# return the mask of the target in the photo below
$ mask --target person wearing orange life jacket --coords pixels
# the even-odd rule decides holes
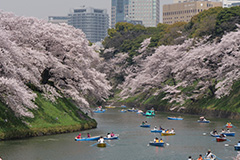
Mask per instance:
[[[200,154],[198,159],[196,160],[203,160],[202,155]]]
[[[163,143],[164,142],[161,138],[160,141],[160,143]]]
[[[154,139],[154,143],[159,143],[159,141],[157,137]]]

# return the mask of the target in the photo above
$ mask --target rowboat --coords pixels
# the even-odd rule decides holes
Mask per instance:
[[[129,112],[138,112],[138,109],[128,109]]]
[[[183,120],[183,118],[177,117],[168,117],[169,120]]]
[[[210,123],[210,121],[208,120],[199,120],[196,122],[201,123]]]
[[[104,137],[104,140],[113,140],[118,139],[119,135],[115,135],[115,136],[108,138],[109,137]]]
[[[144,124],[140,125],[140,127],[146,128],[150,128],[150,124]]]
[[[151,130],[152,133],[162,133],[163,130],[153,130],[155,129]]]
[[[124,105],[122,105],[121,108],[126,108],[126,106]]]
[[[220,137],[220,135],[218,134],[213,134],[213,132],[210,132],[210,135],[213,137]]]
[[[216,155],[212,154],[210,154],[214,157],[210,158],[204,158],[204,160],[215,160],[217,158]]]
[[[227,128],[232,128],[234,126],[230,123],[228,123],[224,126]]]
[[[164,147],[164,144],[166,143],[162,142],[157,142],[151,141],[150,140],[149,145],[155,146]]]
[[[145,114],[145,116],[155,116],[155,114],[154,110],[147,110]]]
[[[138,114],[142,114],[144,112],[142,110],[138,110],[137,113]]]
[[[161,136],[170,136],[175,135],[175,131],[174,133],[163,133],[162,131]]]
[[[216,142],[222,142],[228,140],[226,138],[216,137]]]
[[[240,146],[238,145],[234,145],[234,148],[236,151],[240,151]]]
[[[101,137],[99,136],[96,136],[88,138],[86,137],[78,139],[79,138],[75,137],[75,141],[95,141],[99,139]]]
[[[124,113],[128,112],[126,111],[128,110],[122,110],[119,112]]]
[[[99,143],[98,142],[97,147],[106,147],[106,143]]]
[[[95,110],[92,112],[97,113],[103,113],[107,110],[103,109],[101,110]]]
[[[229,132],[223,132],[225,133],[221,133],[227,136],[235,136],[235,132],[231,132],[227,133]]]

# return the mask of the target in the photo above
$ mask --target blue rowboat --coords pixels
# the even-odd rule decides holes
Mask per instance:
[[[146,128],[150,128],[150,124],[144,124],[140,125],[140,127]]]
[[[118,135],[116,135],[114,136],[109,138],[105,137],[104,136],[104,140],[114,140],[118,139]]]
[[[121,108],[126,108],[126,106],[124,105],[122,105]]]
[[[86,138],[88,137],[81,138],[79,139],[75,137],[75,141],[96,141],[101,138],[99,137],[101,136],[93,136],[95,137]]]
[[[128,112],[126,111],[128,110],[122,110],[119,112],[124,113]]]
[[[151,141],[150,140],[149,145],[155,146],[164,147],[164,144],[166,143],[162,142],[157,142],[159,143]]]
[[[155,129],[151,130],[152,133],[162,133],[163,130],[153,130]]]
[[[227,133],[221,133],[227,136],[235,136],[235,132],[231,132]]]
[[[204,156],[204,160],[214,160],[218,157],[216,155],[212,154],[210,154],[214,157],[210,158],[205,158]]]
[[[220,135],[218,134],[213,134],[213,132],[210,132],[210,135],[213,137],[220,137]]]
[[[180,117],[176,118],[178,117],[168,117],[169,120],[183,120],[183,118],[178,118]]]
[[[196,122],[201,123],[210,123],[210,121],[208,120],[199,120]]]
[[[234,148],[236,151],[240,151],[240,146],[238,145],[234,145]]]
[[[128,109],[129,112],[138,112],[138,110],[136,109]]]
[[[92,112],[97,113],[103,113],[107,110],[103,109],[101,110],[95,110]]]

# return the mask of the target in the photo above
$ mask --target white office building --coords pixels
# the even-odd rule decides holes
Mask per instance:
[[[157,25],[160,21],[160,15],[159,0],[129,0],[128,14],[128,18],[134,21],[142,21],[142,24],[146,27],[156,27]]]
[[[223,7],[226,8],[227,6],[227,8],[235,6],[240,6],[240,0],[223,0]]]
[[[68,24],[73,26],[76,28],[82,29],[82,30],[86,35],[86,37],[89,41],[94,42],[102,41],[107,35],[107,33],[109,26],[109,17],[106,9],[98,9],[90,7],[87,8],[83,7],[84,8],[74,9],[73,9],[72,13],[68,14],[69,20],[68,19]]]

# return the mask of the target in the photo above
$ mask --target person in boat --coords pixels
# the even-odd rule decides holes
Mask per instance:
[[[197,160],[203,160],[202,155],[200,154]]]
[[[145,125],[146,124],[149,122],[145,121]]]
[[[164,142],[161,138],[159,142],[162,143]]]
[[[214,129],[212,133],[215,135],[217,135],[218,134],[216,129]]]
[[[159,130],[165,130],[160,126],[159,126]]]
[[[230,133],[230,129],[228,129],[227,128],[226,133]]]
[[[110,133],[107,133],[107,138],[111,138],[111,137]]]
[[[209,149],[204,158],[207,159],[211,159],[213,155],[214,157],[214,155],[211,151],[210,149]]]
[[[88,133],[87,132],[87,137],[90,138],[92,136]]]
[[[229,122],[228,121],[227,126],[232,126],[231,122]]]
[[[115,135],[112,131],[111,136],[112,137],[116,136]]]
[[[79,136],[78,134],[77,139],[81,139],[81,133],[79,133]]]
[[[143,121],[142,124],[143,125],[146,123]]]
[[[154,139],[154,143],[159,143],[159,139],[157,137]]]
[[[211,156],[210,160],[215,160],[214,155],[211,155]]]
[[[191,156],[190,157],[189,155],[188,160],[193,160]]]
[[[225,138],[227,136],[222,133],[221,135],[220,133],[220,138]]]
[[[169,132],[170,133],[175,133],[175,131],[173,127]]]
[[[226,130],[222,129],[221,133],[225,133],[225,131]]]
[[[201,118],[200,116],[200,121],[207,121],[203,115]]]
[[[154,130],[158,130],[156,125],[154,128]]]
[[[240,142],[239,140],[237,145],[240,146]]]
[[[104,137],[103,139],[102,135],[98,141],[100,143],[104,143]]]

